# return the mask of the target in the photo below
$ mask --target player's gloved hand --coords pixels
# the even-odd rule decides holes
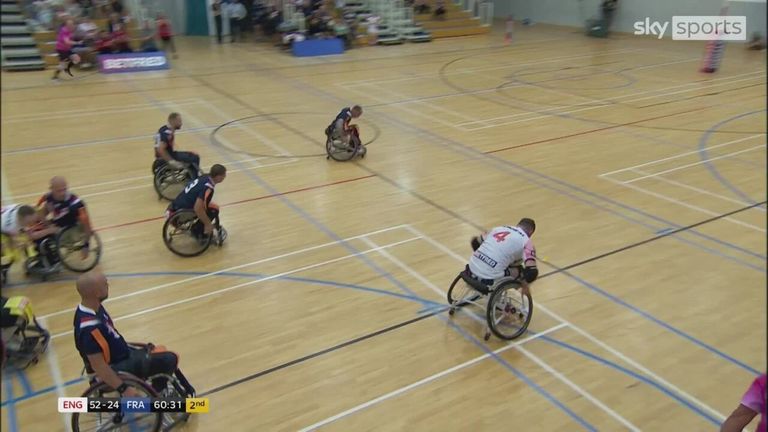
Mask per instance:
[[[175,169],[182,169],[184,168],[184,164],[181,162],[177,160],[170,160],[169,162],[168,160],[168,165]]]

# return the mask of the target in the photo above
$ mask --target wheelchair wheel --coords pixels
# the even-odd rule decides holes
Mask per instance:
[[[335,140],[329,136],[326,142],[326,146],[327,156],[333,160],[342,162],[351,160],[358,153],[354,150],[360,146],[359,140],[353,135],[351,139],[357,142],[350,146],[345,144],[340,140]]]
[[[525,333],[531,320],[533,311],[533,303],[530,294],[523,295],[520,291],[520,285],[511,279],[500,283],[493,291],[488,302],[487,310],[486,314],[488,326],[495,336],[505,340],[512,340],[520,336]]]
[[[458,308],[462,307],[471,302],[477,301],[482,295],[475,290],[465,282],[463,280],[462,273],[459,273],[451,284],[447,294],[447,299],[448,303],[451,307],[448,314],[453,315]]]
[[[82,227],[78,225],[74,225],[63,229],[57,236],[56,241],[56,249],[63,266],[71,271],[78,272],[86,272],[92,269],[99,263],[102,252],[102,244],[98,235],[94,232],[91,234],[90,239],[86,239]],[[88,240],[88,252],[85,258],[81,255],[85,247],[86,240]]]
[[[154,186],[159,198],[171,201],[177,197],[182,192],[184,188],[194,177],[189,169],[185,168],[181,169],[175,169],[168,165],[163,165],[155,171],[154,180]]]
[[[130,413],[72,413],[71,424],[73,432],[90,431],[130,431],[155,432],[160,431],[163,424],[163,413]],[[143,381],[132,375],[121,372],[118,374],[126,384],[137,392],[140,397],[154,398],[158,396],[154,389]],[[119,394],[104,382],[96,381],[80,396],[91,398],[120,398]]]
[[[212,242],[212,234],[201,234],[197,236],[193,234],[192,229],[200,221],[192,210],[181,210],[176,212],[167,219],[163,227],[163,240],[167,248],[175,254],[184,257],[193,257],[201,254],[207,250]]]

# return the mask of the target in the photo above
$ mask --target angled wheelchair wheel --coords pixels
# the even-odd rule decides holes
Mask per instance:
[[[482,295],[465,282],[462,276],[463,272],[458,274],[450,286],[450,287],[447,293],[447,298],[448,304],[452,306],[449,310],[449,314],[451,315],[455,314],[455,310],[479,299]]]
[[[507,340],[512,340],[520,336],[525,333],[531,320],[533,312],[533,303],[530,294],[523,295],[520,290],[520,285],[511,279],[500,283],[493,291],[488,302],[486,314],[488,326],[493,334],[502,339]]]
[[[71,424],[73,432],[98,431],[119,431],[132,432],[136,431],[149,432],[155,432],[160,431],[163,425],[163,414],[147,412],[139,413],[124,413],[120,412],[98,413],[72,413]],[[138,393],[139,397],[152,398],[159,397],[153,388],[145,382],[132,375],[120,372],[120,376],[124,382]],[[119,398],[120,394],[101,381],[95,381],[80,397],[95,398]]]
[[[184,257],[192,257],[200,255],[208,249],[212,242],[213,234],[202,234],[202,227],[195,228],[200,222],[194,212],[190,210],[180,210],[171,215],[165,222],[163,228],[163,240],[167,248],[175,254]],[[199,229],[200,234],[195,234],[193,230]]]
[[[184,188],[194,177],[189,169],[185,168],[179,169],[175,169],[168,165],[163,165],[154,173],[154,186],[159,198],[171,201],[177,197],[182,192]]]
[[[102,244],[100,238],[95,232],[91,233],[90,238],[86,239],[85,233],[80,225],[74,225],[63,229],[57,236],[56,241],[56,248],[62,264],[71,271],[78,272],[86,272],[92,269],[99,263],[102,252]],[[87,240],[88,248],[84,248]]]
[[[326,143],[327,156],[333,160],[342,162],[350,160],[356,156],[355,146],[348,146],[340,140],[335,140],[328,136]],[[352,140],[356,139],[353,135]]]

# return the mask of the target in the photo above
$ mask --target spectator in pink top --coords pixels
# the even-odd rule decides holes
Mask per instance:
[[[73,37],[75,29],[75,24],[73,19],[67,19],[60,29],[57,37],[56,48],[59,58],[59,65],[54,74],[53,79],[57,80],[61,71],[65,70],[72,77],[71,69],[72,63],[76,64],[79,63],[80,59],[78,55],[72,52],[72,47],[74,44]]]
[[[767,411],[766,392],[766,374],[763,374],[755,379],[750,387],[744,395],[739,406],[735,409],[722,425],[721,432],[741,432],[759,413],[761,418],[756,430],[756,432],[766,432]]]

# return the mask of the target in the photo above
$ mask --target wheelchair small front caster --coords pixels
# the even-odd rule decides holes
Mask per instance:
[[[449,315],[452,316],[455,314],[455,308],[450,308],[449,311]]]
[[[491,334],[489,330],[486,330],[484,337],[485,342],[486,341],[489,341]]]

